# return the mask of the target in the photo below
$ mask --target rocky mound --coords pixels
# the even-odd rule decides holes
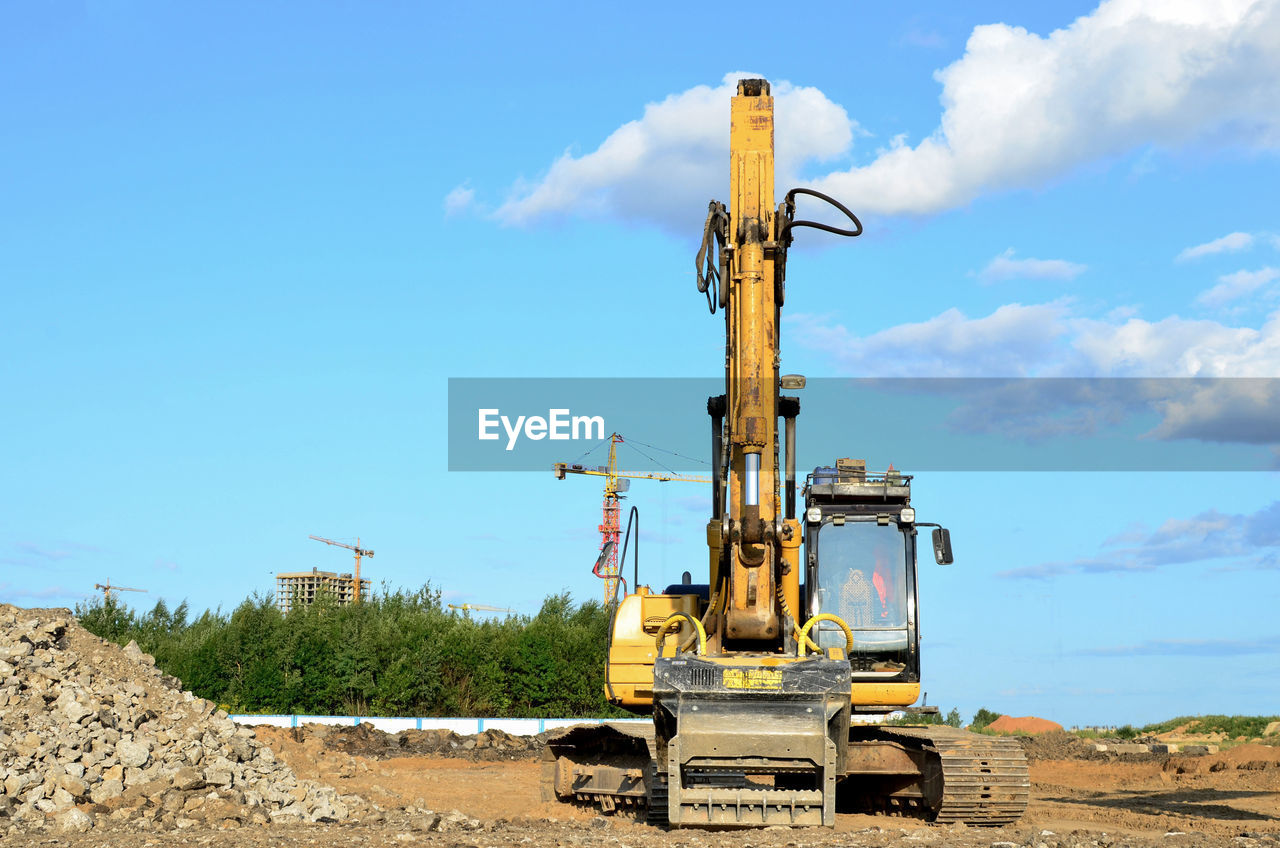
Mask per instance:
[[[300,779],[247,729],[238,727],[215,705],[181,690],[180,682],[156,670],[153,659],[131,643],[124,650],[88,633],[64,610],[28,610],[0,605],[0,833],[52,829],[75,832],[99,829],[163,830],[198,826],[229,828],[274,822],[337,821],[380,815],[356,795],[339,796],[331,787]]]
[[[1003,715],[987,726],[989,730],[1002,733],[1022,734],[1020,733],[1035,734],[1057,731],[1063,731],[1063,727],[1058,723],[1034,716],[1018,717]]]

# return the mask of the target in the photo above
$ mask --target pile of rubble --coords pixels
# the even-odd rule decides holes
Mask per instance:
[[[367,722],[353,726],[344,726],[309,723],[290,728],[275,728],[264,725],[258,728],[259,738],[269,740],[284,738],[300,743],[316,740],[327,749],[373,759],[383,759],[413,756],[439,756],[484,761],[539,759],[545,747],[546,739],[554,730],[534,736],[516,736],[495,728],[473,735],[461,735],[448,730],[405,730],[392,734],[379,730]]]
[[[0,605],[0,834],[50,829],[69,833],[95,829],[164,830],[197,826],[227,828],[274,822],[324,822],[380,819],[381,813],[356,795],[340,795],[331,787],[300,779],[246,728],[239,728],[213,704],[181,690],[179,681],[156,670],[154,660],[131,642],[124,650],[85,631],[66,610],[28,610]]]

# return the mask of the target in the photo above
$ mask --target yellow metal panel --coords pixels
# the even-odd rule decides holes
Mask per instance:
[[[631,707],[644,706],[652,702],[652,685],[656,635],[663,622],[674,613],[681,612],[694,616],[699,615],[700,599],[694,595],[665,595],[651,594],[647,587],[639,587],[637,592],[626,596],[616,612],[608,661],[606,695],[614,704]],[[674,630],[663,639],[663,646],[668,656],[686,641],[693,628],[682,621],[680,628]]]
[[[872,706],[903,707],[913,705],[920,696],[920,683],[888,683],[854,682],[851,687],[851,703],[856,706]]]

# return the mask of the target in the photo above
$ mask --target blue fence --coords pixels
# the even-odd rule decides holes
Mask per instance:
[[[577,724],[591,724],[623,722],[650,723],[651,719],[644,718],[628,719],[524,718],[406,717],[375,717],[296,715],[230,715],[231,720],[244,725],[267,725],[279,727],[295,727],[305,724],[322,724],[344,726],[368,724],[383,732],[394,733],[406,730],[448,730],[463,735],[472,735],[491,729],[497,729],[512,735],[527,736]]]

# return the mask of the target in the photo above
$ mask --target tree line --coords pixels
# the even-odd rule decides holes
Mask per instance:
[[[227,614],[217,609],[193,617],[186,601],[171,610],[162,599],[149,612],[136,612],[111,597],[77,605],[75,615],[88,631],[121,645],[133,640],[156,659],[159,669],[180,679],[186,689],[235,713],[326,714],[405,716],[570,717],[626,715],[606,702],[602,689],[610,610],[596,600],[575,605],[567,594],[548,596],[537,615],[476,618],[442,608],[440,592],[427,585],[417,591],[376,591],[356,605],[339,605],[326,595],[282,615],[270,596],[252,595]]]

